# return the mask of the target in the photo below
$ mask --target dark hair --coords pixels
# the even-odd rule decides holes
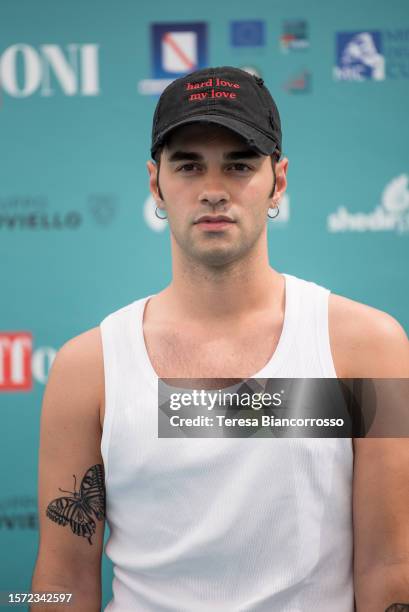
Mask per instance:
[[[157,189],[160,197],[163,201],[164,199],[160,189],[159,182],[160,160],[163,149],[165,145],[163,143],[156,151],[153,159],[157,165]],[[276,179],[275,166],[279,161],[282,154],[278,151],[274,151],[270,156],[271,160],[274,179],[273,189],[269,196],[269,198],[273,197],[276,185]]]

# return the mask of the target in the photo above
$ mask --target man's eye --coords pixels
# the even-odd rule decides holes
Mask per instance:
[[[186,172],[190,172],[195,170],[200,169],[199,165],[194,163],[187,163],[189,164],[184,164],[178,168],[178,171]]]
[[[242,172],[246,172],[252,169],[245,163],[235,163],[228,167],[234,169],[235,171]]]

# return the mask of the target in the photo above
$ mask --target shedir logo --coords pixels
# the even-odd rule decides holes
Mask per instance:
[[[381,197],[381,204],[377,206],[374,210],[368,213],[359,212],[357,213],[352,213],[343,206],[339,207],[337,211],[329,215],[327,219],[327,228],[330,233],[345,232],[362,232],[393,231],[399,234],[404,234],[409,233],[409,174],[401,174],[389,182],[386,186]]]
[[[0,332],[0,392],[31,391],[33,386],[33,378],[38,382],[42,384],[46,383],[49,371],[56,354],[56,350],[51,347],[40,347],[33,352],[32,332],[19,331],[9,332]]]
[[[139,93],[145,95],[159,95],[170,82],[179,77],[204,67],[207,65],[207,23],[177,23],[151,24],[151,47],[153,70],[153,78],[141,80],[138,84]]]
[[[288,20],[284,21],[282,34],[280,38],[280,47],[282,52],[287,53],[290,51],[304,50],[309,48],[310,44],[308,36],[308,24],[306,20],[296,19],[294,20]]]
[[[41,45],[37,48],[23,43],[18,43],[6,48],[0,56],[0,87],[3,92],[12,97],[19,98],[26,98],[38,92],[41,97],[52,97],[59,91],[66,96],[96,96],[100,93],[99,78],[99,60],[98,56],[99,46],[95,44],[69,44],[64,48],[54,44],[47,44]]]
[[[357,81],[370,80],[381,81],[385,79],[385,58],[382,52],[382,39],[381,32],[377,31],[366,31],[349,33],[345,32],[337,33],[336,38],[336,65],[334,68],[334,78],[337,80]]]

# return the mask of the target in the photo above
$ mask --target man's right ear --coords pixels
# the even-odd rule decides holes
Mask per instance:
[[[156,163],[151,160],[147,161],[147,168],[149,176],[149,183],[150,191],[153,197],[158,205],[162,202],[158,189],[157,181],[157,177],[158,167]]]

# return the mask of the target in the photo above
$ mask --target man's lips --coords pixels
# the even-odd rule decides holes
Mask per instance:
[[[208,231],[213,232],[226,229],[230,225],[234,224],[236,222],[229,217],[224,215],[204,215],[194,222],[202,229]]]
[[[204,215],[194,222],[195,224],[202,223],[210,224],[211,223],[217,224],[224,223],[234,223],[235,221],[229,217],[224,215]]]

